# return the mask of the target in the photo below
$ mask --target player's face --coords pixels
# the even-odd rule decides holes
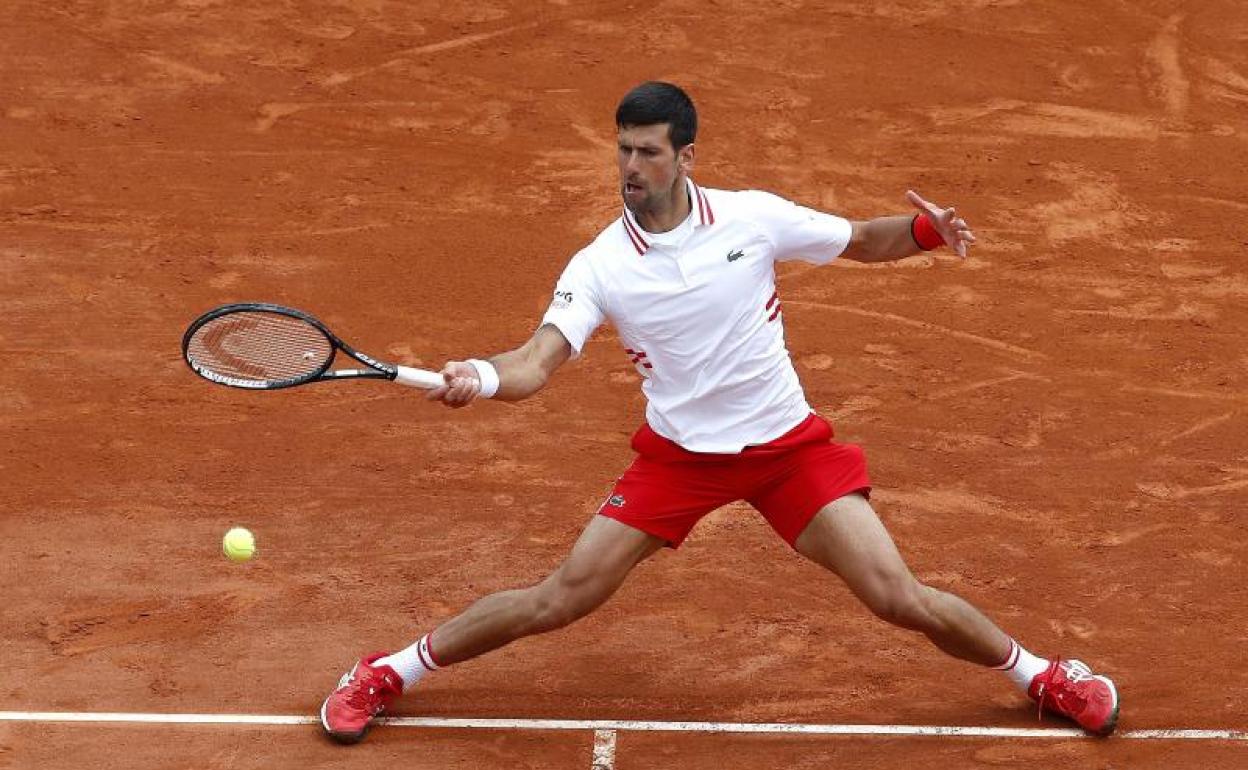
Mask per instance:
[[[626,206],[634,215],[661,210],[671,205],[676,184],[688,170],[692,161],[693,145],[687,145],[678,152],[673,147],[668,136],[669,124],[620,127],[618,133],[618,153],[617,157],[622,197]]]

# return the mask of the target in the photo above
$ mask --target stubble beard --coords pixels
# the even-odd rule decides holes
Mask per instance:
[[[648,190],[642,199],[635,204],[631,202],[625,193],[623,183],[620,187],[621,197],[625,206],[635,219],[641,216],[658,212],[663,209],[663,198],[662,193]],[[668,194],[668,202],[673,198]]]

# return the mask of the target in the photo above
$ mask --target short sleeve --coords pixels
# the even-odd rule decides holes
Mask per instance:
[[[748,191],[749,217],[763,227],[776,250],[774,260],[779,261],[800,260],[816,264],[827,264],[840,255],[848,245],[852,232],[852,227],[849,221],[841,217],[801,206],[773,194],[760,191]]]
[[[579,356],[583,346],[605,318],[601,297],[600,287],[586,253],[581,251],[572,259],[557,282],[552,300],[542,319],[541,325],[551,324],[557,327],[573,348],[573,357]]]

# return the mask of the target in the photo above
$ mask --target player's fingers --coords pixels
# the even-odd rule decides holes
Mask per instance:
[[[452,362],[447,362],[442,369],[440,373],[443,379],[443,384],[428,391],[425,397],[431,401],[444,401],[451,388],[454,378],[451,369]]]
[[[941,211],[933,204],[923,198],[912,190],[906,190],[906,199],[915,207],[933,217],[938,217]]]
[[[479,392],[480,388],[479,380],[474,377],[460,377],[455,379],[454,383],[448,396],[448,402],[456,406],[464,406],[471,402]]]
[[[466,377],[463,388],[458,395],[456,402],[452,405],[456,408],[462,408],[467,406],[475,400],[480,391],[480,382],[474,377]]]
[[[465,388],[464,378],[457,377],[452,380],[448,391],[445,398],[448,404],[453,405],[461,404],[463,400],[463,395]]]
[[[976,239],[972,231],[968,229],[962,229],[958,231],[959,236],[965,241],[972,244],[976,242]]]

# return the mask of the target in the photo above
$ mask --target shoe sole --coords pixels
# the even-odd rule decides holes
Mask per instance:
[[[320,718],[323,730],[330,739],[340,744],[347,745],[357,744],[364,739],[371,725],[366,725],[365,728],[357,733],[345,733],[332,730],[328,723],[326,713],[326,707],[328,704],[328,698],[323,703],[320,709]]]

